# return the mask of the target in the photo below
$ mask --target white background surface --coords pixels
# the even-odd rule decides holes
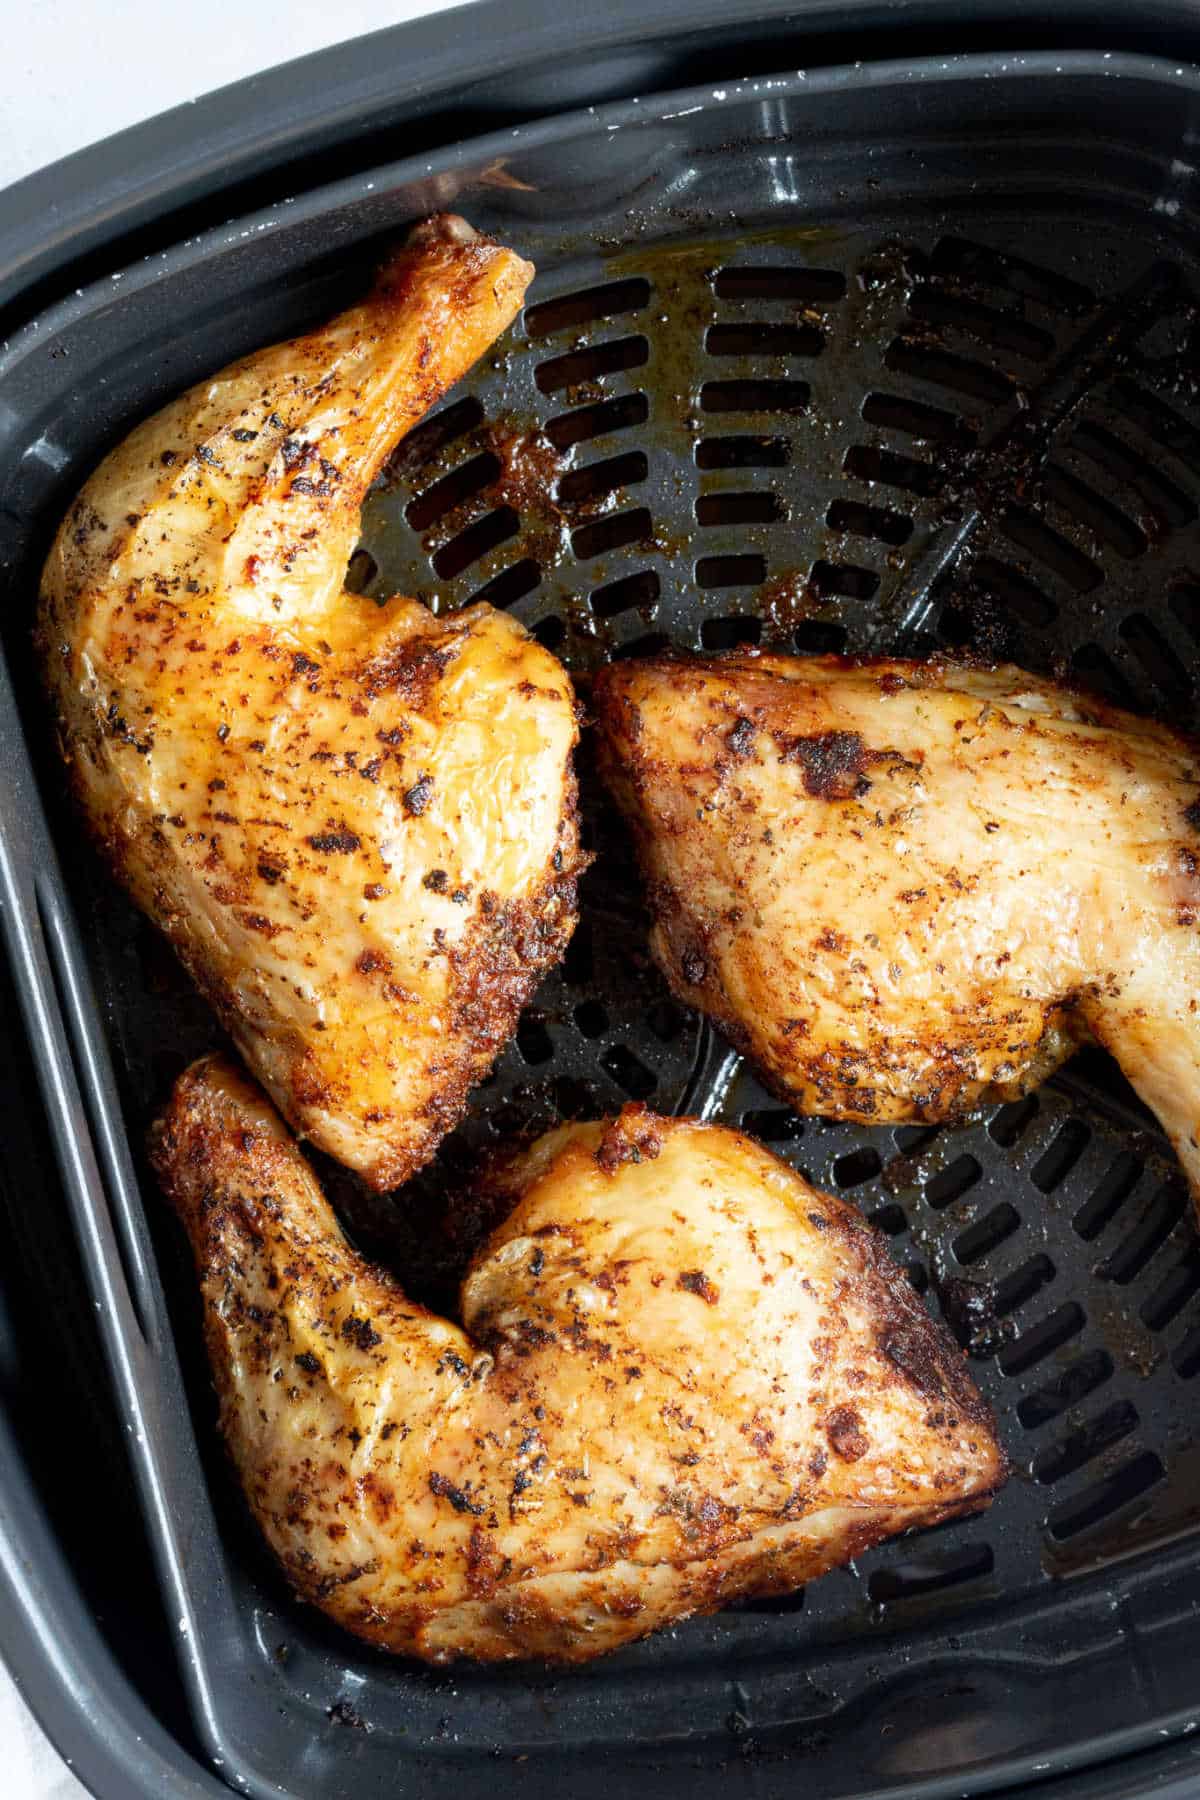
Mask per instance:
[[[27,0],[19,7],[14,0],[11,9],[0,6],[6,27],[0,65],[0,187],[122,128],[260,70],[381,27],[445,9],[456,0],[291,0],[208,0],[204,6],[188,6],[165,0]]]
[[[0,187],[120,129],[232,81],[335,42],[444,8],[451,0],[299,0],[272,6],[260,0],[210,0],[201,8],[149,0],[30,0],[8,14],[0,69]],[[44,1738],[0,1666],[0,1790],[5,1800],[82,1800],[85,1792]]]

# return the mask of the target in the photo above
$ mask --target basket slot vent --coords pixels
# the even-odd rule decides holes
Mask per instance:
[[[524,558],[500,571],[468,598],[467,604],[486,603],[498,609],[503,609],[513,605],[537,587],[541,579],[541,567],[533,558]]]
[[[780,1595],[751,1597],[733,1602],[726,1610],[731,1613],[742,1613],[772,1615],[795,1615],[804,1609],[806,1589],[800,1589],[794,1592]]]
[[[1069,1174],[1084,1153],[1091,1139],[1091,1134],[1087,1126],[1077,1119],[1068,1119],[1062,1124],[1052,1140],[1032,1168],[1030,1178],[1043,1195],[1052,1192]]]
[[[1008,1274],[996,1284],[993,1296],[993,1309],[997,1317],[1003,1317],[1024,1305],[1056,1276],[1055,1266],[1048,1255],[1039,1253]]]
[[[1007,564],[991,557],[984,556],[977,559],[971,570],[972,585],[989,597],[1001,612],[1012,616],[1019,624],[1042,629],[1052,624],[1058,614],[1057,605],[1030,580]]]
[[[700,410],[711,413],[733,413],[737,412],[799,414],[807,409],[811,390],[806,382],[792,379],[748,378],[705,381],[700,390]]]
[[[1121,620],[1120,635],[1149,677],[1169,702],[1186,702],[1194,692],[1194,685],[1184,665],[1164,636],[1145,614],[1135,613]]]
[[[484,452],[453,470],[411,501],[405,509],[406,520],[415,531],[424,532],[438,520],[496,481],[502,472],[502,466],[497,456],[491,452]]]
[[[925,1198],[929,1206],[937,1210],[944,1208],[965,1195],[981,1178],[983,1172],[980,1164],[973,1155],[964,1153],[930,1178],[925,1187]]]
[[[369,551],[361,547],[356,549],[350,557],[344,582],[345,591],[354,594],[362,594],[379,572],[379,565]]]
[[[1147,539],[1141,528],[1110,501],[1087,484],[1057,465],[1051,464],[1044,474],[1043,490],[1047,498],[1061,507],[1105,544],[1109,544],[1122,558],[1131,559],[1142,555],[1147,547]]]
[[[877,1151],[872,1146],[863,1146],[841,1156],[834,1161],[832,1170],[834,1181],[839,1188],[846,1189],[858,1186],[877,1177],[881,1171],[882,1161]]]
[[[752,468],[783,468],[791,461],[790,440],[768,436],[734,436],[701,438],[695,445],[695,462],[701,471]]]
[[[1168,1273],[1153,1292],[1144,1300],[1139,1309],[1139,1316],[1149,1329],[1157,1331],[1171,1323],[1200,1290],[1200,1247],[1192,1244],[1181,1259]]]
[[[1089,1241],[1096,1237],[1114,1217],[1133,1191],[1144,1172],[1142,1163],[1129,1152],[1120,1152],[1114,1160],[1092,1193],[1075,1214],[1073,1222],[1075,1230],[1082,1239]]]
[[[826,515],[826,523],[837,533],[863,536],[876,539],[891,546],[903,545],[912,534],[913,524],[911,517],[887,508],[875,507],[843,499],[836,499],[830,505]]]
[[[557,486],[557,497],[562,504],[574,505],[600,499],[646,480],[649,470],[647,455],[641,451],[632,451],[573,469],[562,475]]]
[[[1027,508],[1011,506],[998,519],[999,530],[1012,542],[1038,560],[1078,593],[1089,592],[1103,580],[1102,570],[1086,555],[1049,526],[1041,517]]]
[[[589,1039],[596,1039],[603,1035],[609,1026],[609,1016],[603,1005],[597,1000],[589,999],[576,1006],[573,1013],[574,1022],[583,1035]]]
[[[819,328],[812,325],[761,321],[714,324],[708,327],[705,337],[705,350],[712,356],[751,356],[782,357],[819,355],[824,346],[824,337]]]
[[[1036,1095],[1031,1094],[1001,1106],[988,1123],[987,1129],[990,1137],[1003,1148],[1008,1149],[1016,1145],[1040,1112],[1040,1106]]]
[[[637,543],[646,545],[653,536],[653,521],[648,509],[638,508],[604,517],[576,528],[572,534],[571,543],[574,554],[582,560],[592,559],[606,552]]]
[[[939,472],[930,464],[886,449],[855,445],[846,452],[843,467],[846,474],[863,481],[893,487],[920,497],[932,497],[939,492],[942,484]]]
[[[747,615],[728,615],[705,620],[701,629],[701,641],[705,649],[718,650],[733,649],[745,644],[755,644],[760,641],[762,633],[761,621],[755,617]]]
[[[388,461],[383,476],[384,482],[389,482],[402,473],[423,467],[435,459],[444,449],[481,425],[485,417],[484,408],[476,396],[466,396],[430,416],[412,429],[401,442]]]
[[[695,565],[695,579],[700,588],[709,589],[762,584],[766,580],[767,566],[764,557],[756,553],[714,556],[700,558]]]
[[[1200,473],[1200,432],[1178,413],[1155,396],[1123,377],[1115,382],[1109,392],[1109,403],[1127,420],[1195,473]]]
[[[570,1075],[561,1075],[554,1078],[549,1087],[554,1107],[560,1118],[568,1120],[590,1119],[602,1114],[604,1109],[597,1095],[587,1082]],[[515,1124],[519,1127],[520,1113]]]
[[[1175,1371],[1182,1379],[1192,1379],[1200,1370],[1200,1326],[1189,1331],[1172,1352],[1171,1361]]]
[[[1073,653],[1069,661],[1072,674],[1095,692],[1119,706],[1128,708],[1136,706],[1136,698],[1130,684],[1108,655],[1096,644],[1090,643],[1082,646]]]
[[[989,1575],[994,1569],[994,1554],[989,1545],[964,1547],[937,1557],[916,1557],[892,1567],[874,1571],[868,1579],[868,1594],[873,1604],[882,1605],[923,1596]]]
[[[643,366],[649,359],[649,342],[644,336],[630,336],[596,344],[549,359],[539,365],[535,372],[535,382],[540,392],[548,395],[601,379],[610,374]]]
[[[618,396],[559,415],[548,421],[545,427],[546,435],[557,449],[566,450],[578,443],[644,424],[649,416],[648,400],[643,392]]]
[[[557,651],[563,643],[567,634],[566,624],[562,619],[554,615],[550,615],[541,619],[530,628],[535,639],[551,652]]]
[[[847,628],[830,621],[810,619],[799,621],[793,633],[793,645],[799,653],[817,655],[844,653],[848,640]]]
[[[803,1136],[804,1126],[798,1115],[786,1108],[749,1109],[741,1117],[742,1128],[768,1143],[795,1142]]]
[[[899,1235],[908,1229],[908,1220],[902,1207],[897,1202],[887,1202],[867,1214],[868,1223],[891,1237]]]
[[[595,977],[595,958],[592,922],[587,912],[583,910],[567,946],[563,963],[563,974],[568,986],[581,987],[590,985]]]
[[[719,269],[714,278],[714,291],[719,298],[733,300],[797,301],[819,304],[832,302],[843,298],[846,292],[846,278],[838,271],[771,265],[767,266],[732,266]]]
[[[1073,449],[1138,494],[1154,515],[1168,528],[1179,529],[1196,519],[1196,508],[1192,500],[1165,475],[1106,428],[1092,421],[1084,421],[1069,440]]]
[[[901,338],[890,345],[885,357],[886,366],[896,373],[962,394],[971,400],[991,406],[1002,406],[1012,398],[1017,387],[1010,377],[974,360],[951,354],[923,343]]]
[[[1188,583],[1182,583],[1173,589],[1170,598],[1171,611],[1195,640],[1200,644],[1200,590]]]
[[[876,593],[880,585],[880,576],[876,571],[854,564],[834,563],[821,559],[813,564],[809,577],[809,585],[817,598],[838,597],[867,600]]]
[[[605,344],[588,344],[587,349],[573,349],[562,356],[551,356],[534,370],[534,381],[542,394],[557,394],[571,387],[580,387],[586,382],[603,382],[605,374],[619,374],[624,369],[638,369],[649,360],[649,341],[643,337],[611,338]]]
[[[645,570],[621,578],[592,591],[589,597],[590,608],[597,617],[610,619],[632,609],[648,610],[653,608],[659,597],[661,586],[659,576],[653,570]]]
[[[471,564],[480,560],[492,550],[516,536],[520,527],[519,515],[511,506],[503,506],[493,510],[471,524],[435,552],[432,558],[433,567],[440,578],[449,579],[455,577]]]
[[[771,491],[744,491],[708,494],[700,496],[695,503],[696,522],[703,527],[732,526],[772,523],[787,519],[787,511],[781,499]]]
[[[968,1266],[983,1259],[1020,1228],[1021,1219],[1016,1209],[1009,1202],[1002,1202],[954,1238],[952,1248],[959,1265]]]
[[[1097,1348],[1085,1353],[1067,1367],[1053,1380],[1021,1400],[1017,1408],[1018,1420],[1027,1429],[1037,1429],[1076,1405],[1111,1378],[1115,1366],[1107,1351]]]
[[[1010,313],[998,311],[974,301],[924,287],[913,295],[909,308],[910,316],[919,322],[951,327],[985,345],[1037,362],[1045,360],[1054,349],[1054,338],[1050,333]]]
[[[931,256],[930,269],[932,275],[974,285],[1004,289],[1052,310],[1080,317],[1096,304],[1092,293],[1080,283],[1009,254],[965,239],[949,236],[940,240]]]
[[[1043,1485],[1052,1485],[1072,1474],[1135,1430],[1138,1423],[1138,1415],[1132,1403],[1119,1400],[1056,1443],[1046,1447],[1034,1460],[1032,1468],[1033,1478]]]
[[[1051,1537],[1058,1541],[1064,1541],[1096,1526],[1139,1498],[1164,1478],[1164,1469],[1160,1457],[1146,1450],[1123,1465],[1112,1474],[1088,1486],[1080,1493],[1050,1512],[1047,1523]]]
[[[972,442],[975,435],[959,416],[903,395],[872,392],[863,402],[862,415],[864,421],[890,431],[907,435],[919,441],[966,444]]]
[[[997,1361],[1005,1376],[1018,1376],[1051,1356],[1082,1331],[1086,1323],[1086,1316],[1079,1304],[1073,1301],[1064,1304],[1001,1349]]]
[[[1112,1281],[1119,1286],[1126,1285],[1137,1277],[1161,1248],[1187,1209],[1188,1201],[1183,1186],[1172,1183],[1160,1187],[1130,1234],[1095,1271],[1099,1278]]]
[[[651,293],[650,282],[640,276],[598,285],[531,306],[524,311],[524,326],[527,337],[540,338],[565,330],[573,330],[596,321],[640,310],[649,303]]]
[[[528,1012],[520,1020],[516,1035],[517,1049],[523,1061],[529,1066],[540,1066],[550,1061],[554,1054],[554,1042],[544,1023]]]
[[[907,1125],[896,1128],[893,1134],[893,1140],[898,1150],[904,1155],[915,1156],[930,1146],[940,1134],[942,1127],[927,1125]]]
[[[636,1101],[647,1101],[657,1088],[657,1077],[626,1045],[618,1044],[609,1048],[600,1059],[601,1066],[630,1098]]]

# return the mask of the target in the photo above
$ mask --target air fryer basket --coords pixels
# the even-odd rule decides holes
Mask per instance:
[[[370,593],[414,592],[440,611],[482,597],[520,617],[586,684],[600,662],[662,645],[974,651],[1064,675],[1181,724],[1193,723],[1200,661],[1200,240],[1191,147],[1200,88],[1193,70],[1097,53],[828,71],[615,106],[312,196],[293,213],[246,221],[79,297],[14,350],[25,452],[0,501],[38,529],[20,549],[27,576],[87,463],[139,414],[240,350],[320,315],[359,285],[385,234],[416,213],[449,202],[535,259],[540,270],[522,321],[478,371],[402,446],[370,499],[351,581]],[[293,1603],[247,1521],[217,1446],[190,1270],[146,1182],[157,1275],[138,1236],[124,1251],[148,1353],[130,1361],[161,1417],[170,1418],[176,1366],[160,1316],[164,1285],[193,1416],[138,1453],[201,1731],[226,1777],[251,1794],[485,1793],[511,1758],[522,1780],[595,1794],[625,1780],[656,1790],[930,1796],[1020,1784],[1193,1728],[1200,1714],[1190,1655],[1199,1590],[1200,1252],[1184,1186],[1156,1125],[1104,1057],[1083,1054],[1040,1093],[954,1128],[866,1128],[795,1117],[707,1027],[673,1002],[647,959],[639,882],[584,747],[581,775],[594,865],[576,938],[436,1165],[399,1199],[373,1202],[328,1170],[352,1229],[440,1303],[471,1246],[472,1222],[452,1199],[482,1149],[515,1133],[639,1101],[745,1125],[823,1186],[852,1194],[968,1349],[1017,1471],[989,1514],[880,1548],[801,1594],[690,1622],[585,1671],[420,1669],[370,1653]],[[180,1066],[214,1041],[211,1021],[155,938],[88,860],[69,879],[133,1142]],[[28,611],[12,608],[4,637],[62,844],[70,833],[28,666]],[[50,873],[36,893],[69,1016],[74,943]],[[104,1072],[93,1117],[114,1206],[122,1200],[123,1149],[105,1149]]]

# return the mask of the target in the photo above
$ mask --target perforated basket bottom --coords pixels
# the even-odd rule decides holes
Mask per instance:
[[[1033,262],[1029,220],[997,214],[890,220],[888,236],[834,227],[675,243],[548,271],[510,341],[403,446],[371,500],[351,578],[369,594],[416,593],[440,611],[480,597],[513,611],[580,680],[604,660],[668,643],[713,649],[761,641],[808,651],[971,647],[1095,684],[1124,702],[1179,718],[1192,705],[1200,626],[1200,367],[1189,274],[1129,232],[1076,217],[1040,217]],[[1096,1582],[1062,1583],[1182,1539],[1188,1577],[1197,1510],[1195,1430],[1200,1364],[1200,1256],[1182,1183],[1157,1128],[1102,1056],[1082,1056],[1039,1094],[956,1128],[862,1128],[797,1117],[765,1094],[746,1065],[671,999],[647,958],[641,894],[623,832],[598,791],[586,742],[581,765],[587,831],[599,858],[583,884],[583,918],[563,969],[550,978],[436,1166],[395,1206],[338,1189],[349,1218],[441,1303],[472,1243],[471,1222],[443,1201],[484,1147],[561,1118],[609,1113],[629,1097],[745,1125],[821,1186],[851,1194],[971,1350],[1017,1472],[989,1515],[881,1548],[801,1594],[692,1623],[605,1666],[605,1720],[585,1708],[583,1678],[490,1675],[471,1688],[471,1742],[661,1735],[694,1730],[698,1661],[738,1754],[873,1699],[880,1733],[906,1721],[917,1664],[925,1703],[954,1735],[946,1763],[1003,1753],[1024,1744],[1024,1696],[1052,1669],[1065,1719],[1090,1653],[1131,1627],[1127,1593],[1114,1614]],[[207,1045],[212,1027],[144,926],[115,919],[107,889],[95,910],[101,965],[136,1107],[149,1107],[178,1061]],[[333,1639],[311,1619],[289,1683],[297,1690]],[[442,1698],[446,1735],[457,1736],[462,1680],[417,1677]],[[954,1684],[968,1651],[1010,1673]],[[178,1028],[170,1058],[161,1055],[163,1005]],[[299,1641],[286,1614],[261,1631]]]

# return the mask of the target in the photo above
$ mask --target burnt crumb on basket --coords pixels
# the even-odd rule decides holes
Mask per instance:
[[[373,1725],[353,1706],[349,1700],[342,1699],[335,1702],[326,1708],[326,1716],[330,1723],[369,1733],[374,1729]]]

